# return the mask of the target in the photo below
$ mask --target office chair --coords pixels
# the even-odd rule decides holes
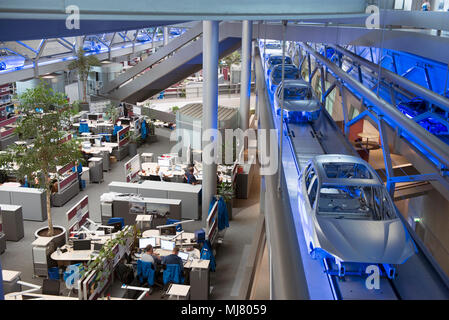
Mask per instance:
[[[89,132],[89,128],[87,123],[80,123],[79,130],[79,132],[80,134],[85,132]]]
[[[180,222],[180,220],[172,219],[167,219],[167,220],[166,224],[169,225],[175,223]],[[176,231],[179,232],[183,231],[182,226],[183,225],[179,224],[177,225],[176,226]]]
[[[139,260],[137,262],[137,278],[139,281],[141,285],[143,285],[147,284],[151,290],[155,282],[155,269],[152,263]],[[149,294],[153,293],[150,289]]]
[[[121,227],[123,230],[124,224],[124,218],[118,217],[112,217],[114,218],[110,218],[107,223],[108,225],[111,224],[119,222],[121,223]]]
[[[167,291],[171,283],[182,284],[184,284],[184,278],[181,271],[179,264],[166,264],[168,265],[163,265],[163,282],[164,286],[163,293],[161,296],[161,300],[162,299],[166,296],[167,296]]]

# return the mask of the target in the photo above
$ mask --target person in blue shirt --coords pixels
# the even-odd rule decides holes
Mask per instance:
[[[187,183],[194,185],[198,184],[198,182],[194,175],[194,168],[192,167],[190,167],[185,175],[185,179]]]
[[[179,264],[181,272],[183,272],[183,263],[182,259],[178,256],[179,251],[179,247],[177,246],[175,246],[171,254],[162,258],[162,264],[166,265],[171,264]]]
[[[82,183],[81,174],[82,176],[83,168],[82,163],[80,161],[76,161],[75,166],[76,164],[76,170],[78,174],[79,187],[81,191],[83,190]]]

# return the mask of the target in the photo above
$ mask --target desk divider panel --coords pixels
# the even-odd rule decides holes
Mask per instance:
[[[104,257],[100,263],[102,266],[97,273],[96,268],[85,274],[82,278],[78,280],[79,287],[78,294],[78,298],[81,300],[97,300],[104,292],[107,287],[112,283],[113,273],[115,267],[125,253],[130,254],[133,244],[134,237],[132,236],[126,238],[125,246],[118,243],[111,249],[113,253],[113,258]],[[125,235],[134,234],[134,226],[127,226],[121,231]],[[101,273],[100,278],[97,279],[100,271]]]
[[[126,162],[124,166],[125,172],[126,182],[134,182],[138,179],[138,175],[137,175],[141,168],[140,155],[138,154],[135,156],[127,162]]]
[[[72,231],[73,232],[78,231],[86,222],[89,217],[89,209],[88,196],[85,196],[66,213],[68,230],[68,237]]]
[[[206,224],[206,239],[209,240],[211,245],[213,245],[215,240],[218,233],[218,202],[217,200],[211,209],[209,213]]]

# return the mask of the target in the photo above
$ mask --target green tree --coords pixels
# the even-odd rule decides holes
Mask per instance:
[[[231,67],[232,64],[240,64],[241,60],[241,56],[239,51],[237,50],[227,56],[223,59],[225,67],[226,66]]]
[[[27,140],[33,143],[26,146],[13,144],[9,146],[6,153],[0,154],[0,166],[15,171],[19,180],[27,177],[28,181],[36,180],[38,187],[46,189],[47,199],[48,236],[54,235],[50,202],[51,188],[50,173],[56,173],[56,166],[63,166],[81,159],[81,154],[78,144],[73,140],[62,143],[60,139],[65,136],[70,124],[70,108],[64,94],[55,92],[42,82],[35,89],[29,89],[19,97],[20,102],[19,107],[20,116],[17,122],[16,132],[22,140]]]
[[[77,54],[77,59],[72,61],[68,66],[69,70],[77,70],[79,78],[82,83],[83,87],[83,102],[87,104],[87,82],[88,76],[92,66],[99,66],[100,62],[97,57],[93,55],[85,56],[85,52],[82,47],[80,47]]]

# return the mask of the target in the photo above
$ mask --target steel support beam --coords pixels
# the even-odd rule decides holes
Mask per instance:
[[[345,82],[344,83],[363,96],[366,101],[370,102],[373,106],[373,111],[379,115],[383,115],[388,119],[389,123],[394,123],[395,126],[399,126],[406,132],[407,138],[410,142],[418,145],[424,153],[428,153],[432,158],[438,162],[441,168],[449,168],[449,149],[445,143],[436,137],[428,133],[427,131],[412,120],[403,115],[397,108],[384,100],[376,96],[376,94],[361,84],[356,80],[347,74],[337,66],[314,50],[306,44],[302,43],[303,48],[314,56],[319,61],[327,66],[337,77]]]
[[[241,84],[239,116],[240,122],[240,128],[244,131],[248,129],[249,123],[250,102],[251,84],[251,58],[252,36],[252,21],[246,20],[242,24],[242,39],[241,62]]]
[[[378,116],[378,127],[381,140],[382,149],[385,168],[387,176],[387,185],[386,183],[387,190],[392,198],[394,198],[395,184],[391,179],[394,177],[393,169],[391,160],[391,156],[389,147],[388,138],[386,132],[386,125],[384,119],[383,121],[383,116]]]
[[[204,224],[208,216],[209,205],[214,195],[216,195],[217,180],[217,163],[215,162],[218,150],[217,138],[218,118],[218,84],[219,30],[219,21],[203,21],[203,98],[202,147],[203,152],[202,156],[203,166],[202,197],[202,220]],[[205,153],[205,147],[212,144],[212,153]],[[205,135],[208,138],[204,139]]]
[[[430,102],[431,103],[440,107],[449,112],[449,99],[446,98],[434,92],[407,79],[403,76],[397,74],[384,68],[381,68],[382,78],[390,81],[396,85],[417,95]],[[371,62],[358,56],[347,50],[339,46],[330,45],[331,47],[348,57],[355,62],[356,62],[376,73],[378,73],[379,69],[379,65]],[[412,71],[410,69],[405,73],[409,73]],[[410,68],[414,69],[415,67]]]
[[[164,46],[168,44],[169,40],[169,28],[165,26],[163,28],[163,36]]]

